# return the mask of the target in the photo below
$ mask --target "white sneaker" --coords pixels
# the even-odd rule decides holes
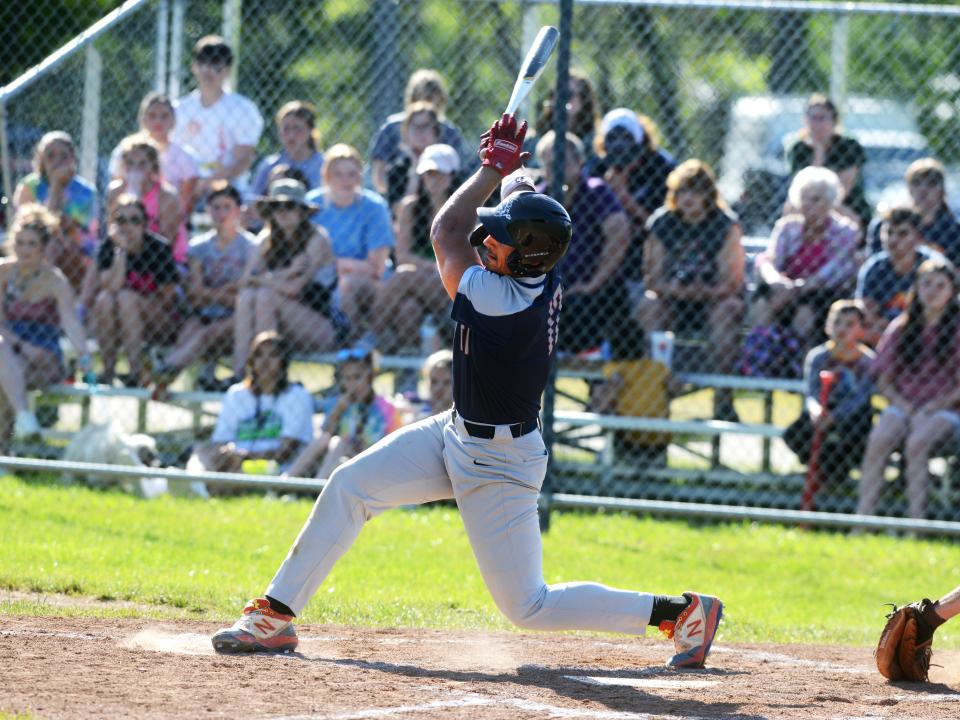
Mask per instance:
[[[20,441],[35,439],[39,438],[41,434],[41,427],[35,415],[29,411],[20,411],[16,415],[13,432],[14,439]]]

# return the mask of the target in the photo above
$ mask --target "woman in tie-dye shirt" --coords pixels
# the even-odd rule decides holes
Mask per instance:
[[[92,262],[96,249],[97,191],[92,183],[78,176],[76,147],[70,135],[61,131],[53,131],[45,134],[38,143],[33,160],[34,172],[26,176],[19,184],[14,195],[15,207],[34,202],[44,205],[59,218],[63,238],[51,243],[48,248],[48,259],[64,272],[76,293],[80,292],[86,267]]]

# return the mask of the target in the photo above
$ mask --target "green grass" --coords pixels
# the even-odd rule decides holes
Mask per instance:
[[[695,525],[623,515],[557,512],[543,546],[546,581],[591,580],[667,594],[695,588],[722,596],[726,604],[725,642],[755,641],[872,644],[883,622],[883,602],[903,602],[943,593],[960,583],[960,548],[954,542],[909,540],[883,536],[848,537],[841,534],[745,524]],[[208,501],[167,498],[147,503],[120,493],[59,486],[49,479],[0,477],[0,588],[130,601],[148,607],[56,606],[39,601],[0,602],[0,613],[232,619],[248,598],[262,592],[311,509],[308,501],[283,502],[254,496]],[[340,562],[302,616],[306,622],[385,626],[507,629],[509,625],[495,609],[480,579],[457,512],[449,507],[394,511],[369,523],[352,551]],[[938,635],[939,647],[960,647],[960,633],[948,624]]]

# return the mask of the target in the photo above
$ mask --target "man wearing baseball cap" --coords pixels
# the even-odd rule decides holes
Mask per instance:
[[[676,164],[672,156],[658,147],[652,132],[652,123],[646,126],[632,109],[620,107],[609,111],[601,120],[601,160],[588,173],[602,177],[613,191],[628,217],[631,225],[631,244],[623,263],[626,282],[638,292],[642,292],[641,283],[643,271],[643,246],[647,235],[646,220],[663,204],[666,197],[666,180]]]
[[[298,644],[292,622],[369,519],[392,507],[455,498],[483,579],[499,609],[520,628],[545,630],[583,630],[643,634],[648,625],[658,626],[675,639],[676,652],[667,664],[676,667],[703,667],[722,614],[722,603],[715,597],[689,592],[679,596],[658,596],[586,582],[545,584],[537,504],[547,465],[547,452],[540,430],[540,401],[555,348],[563,292],[556,267],[571,239],[571,220],[561,204],[533,190],[529,180],[508,177],[502,202],[494,208],[481,207],[506,177],[520,166],[526,126],[506,114],[484,135],[480,150],[483,165],[448,200],[433,223],[432,238],[441,280],[453,302],[452,317],[457,323],[453,346],[453,408],[400,430],[334,470],[293,548],[262,598],[251,601],[238,622],[212,637],[217,652],[290,651]],[[486,249],[482,262],[475,248]]]

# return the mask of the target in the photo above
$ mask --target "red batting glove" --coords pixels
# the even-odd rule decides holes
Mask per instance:
[[[480,148],[480,154],[483,158],[482,165],[494,169],[502,176],[508,175],[520,167],[523,143],[527,129],[527,122],[523,121],[518,128],[515,116],[504,114],[500,119],[494,122],[489,131],[482,136],[482,142]]]

